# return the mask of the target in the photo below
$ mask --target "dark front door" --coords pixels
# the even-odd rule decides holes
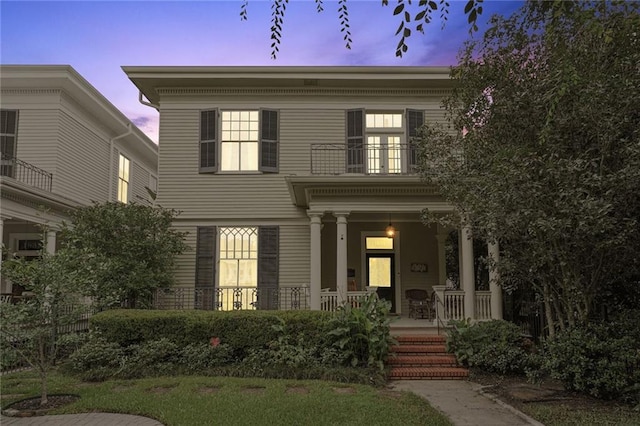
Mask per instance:
[[[394,257],[393,253],[369,253],[366,255],[367,271],[367,285],[373,287],[377,287],[377,293],[380,298],[390,301],[392,304],[391,312],[395,312],[395,285],[394,280],[395,274]]]

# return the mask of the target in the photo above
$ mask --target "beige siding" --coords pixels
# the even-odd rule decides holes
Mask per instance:
[[[88,205],[91,201],[106,201],[108,197],[108,172],[109,146],[108,142],[91,131],[81,123],[63,111],[60,111],[60,135],[57,158],[58,162],[57,174],[54,180],[53,191]]]
[[[131,160],[129,189],[131,192],[130,197],[130,201],[133,202],[146,204],[150,199],[148,191],[146,189],[149,185],[149,171],[144,168],[138,163]]]
[[[110,179],[111,179],[111,183],[110,187],[111,197],[109,201],[118,201],[118,190],[119,168],[119,159],[120,151],[115,147],[113,147],[112,151]]]
[[[176,225],[174,228],[178,231],[186,233],[185,242],[189,248],[182,255],[178,256],[176,260],[175,285],[179,287],[194,287],[195,283],[196,246],[197,228],[196,226],[190,226]]]
[[[280,226],[280,246],[279,259],[280,286],[294,286],[309,285],[310,275],[309,266],[310,262],[309,229],[309,225],[292,225]]]
[[[50,109],[21,109],[18,113],[18,128],[16,153],[16,157],[21,160],[54,174],[53,181],[55,184],[57,178],[56,173],[56,154],[59,129],[58,121],[60,113],[58,110]]]

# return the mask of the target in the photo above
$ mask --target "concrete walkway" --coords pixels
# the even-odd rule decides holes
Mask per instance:
[[[541,423],[536,421],[510,406],[483,394],[480,385],[460,380],[406,380],[390,382],[391,387],[396,390],[403,390],[412,392],[424,398],[435,408],[444,414],[457,426],[523,426],[527,425],[545,426]],[[1,426],[162,426],[161,422],[145,417],[121,414],[103,413],[85,413],[81,414],[52,415],[26,418],[7,417],[1,416],[0,421]]]
[[[1,416],[0,421],[1,426],[162,426],[164,425],[156,420],[145,417],[132,415],[109,413],[83,413],[79,414],[52,415],[18,418],[20,417],[9,417]]]
[[[457,426],[522,426],[527,425],[544,426],[544,425],[503,402],[482,394],[480,385],[462,380],[404,380],[390,382],[393,389],[410,391],[424,398],[435,408],[445,415]]]

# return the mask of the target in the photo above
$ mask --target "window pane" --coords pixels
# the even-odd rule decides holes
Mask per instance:
[[[258,142],[246,142],[241,144],[241,170],[258,170]]]
[[[373,250],[377,249],[381,249],[392,250],[393,248],[393,243],[394,239],[386,237],[366,237],[366,250],[374,249]]]
[[[257,259],[251,259],[249,260],[239,260],[239,272],[238,285],[246,287],[257,287]]]
[[[239,171],[239,158],[240,154],[239,149],[239,143],[231,142],[223,142],[221,146],[221,170],[226,171]]]
[[[378,258],[371,257],[373,258],[369,258],[369,281],[368,285],[378,287],[391,287],[391,259],[386,257]]]
[[[402,128],[402,114],[385,114],[371,113],[366,115],[366,124],[367,128]]]
[[[219,286],[237,286],[238,269],[238,265],[237,260],[220,259],[219,265],[220,263],[219,282]]]

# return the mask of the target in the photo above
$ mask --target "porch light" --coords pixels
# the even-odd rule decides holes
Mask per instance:
[[[394,238],[396,231],[396,230],[390,222],[389,224],[385,229],[385,233],[388,238]]]

